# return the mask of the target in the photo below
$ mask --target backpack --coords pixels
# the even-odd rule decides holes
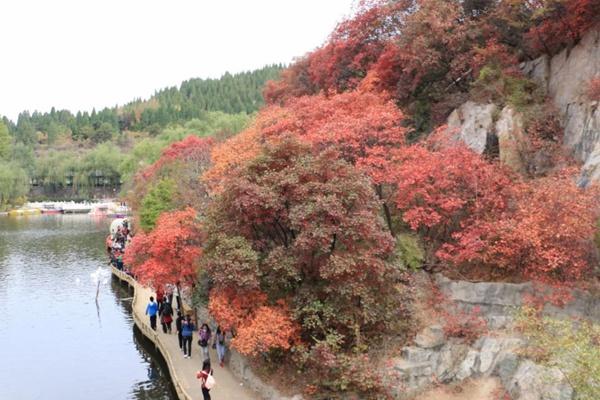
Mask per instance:
[[[213,388],[216,384],[216,382],[212,374],[212,369],[211,371],[208,375],[204,384],[204,387],[209,390]]]
[[[170,303],[163,303],[164,307],[163,312],[164,315],[172,315],[173,311]]]

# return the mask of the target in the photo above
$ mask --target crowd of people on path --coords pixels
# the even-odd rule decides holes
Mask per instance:
[[[132,234],[127,220],[124,220],[122,224],[118,226],[117,231],[108,235],[106,239],[106,247],[109,254],[111,264],[118,269],[126,272],[123,262],[123,256],[126,248],[131,241],[132,237]]]
[[[157,331],[159,321],[164,334],[173,334],[172,325],[176,309],[175,327],[178,338],[179,347],[183,354],[183,358],[190,359],[192,354],[192,345],[197,326],[195,321],[189,313],[184,315],[180,297],[174,296],[174,284],[157,285],[156,297],[150,296],[145,312],[149,319],[151,329]],[[204,400],[211,400],[210,391],[216,383],[211,365],[209,345],[216,349],[219,365],[224,368],[228,339],[227,332],[217,325],[214,336],[208,323],[202,323],[197,331],[198,338],[197,343],[201,349],[202,369],[197,372],[196,377],[200,382]],[[124,220],[106,239],[106,247],[112,265],[119,270],[132,275],[128,269],[123,263],[123,256],[126,248],[131,241],[132,235],[128,221]],[[177,303],[175,308],[173,303],[174,297]],[[230,338],[234,333],[230,332]]]
[[[179,347],[183,354],[183,359],[191,359],[195,333],[197,331],[197,344],[200,348],[201,359],[203,360],[202,369],[195,375],[200,382],[204,400],[211,400],[210,391],[216,383],[211,365],[210,352],[210,347],[216,350],[219,366],[224,368],[227,349],[227,343],[234,334],[218,326],[213,333],[208,323],[202,323],[199,327],[190,313],[184,314],[181,307],[177,307],[175,323],[175,328],[178,338]],[[163,334],[173,334],[172,327],[174,309],[172,305],[173,298],[172,294],[166,296],[160,288],[155,297],[151,296],[146,308],[146,314],[149,318],[151,329],[157,330],[157,321],[160,321]]]

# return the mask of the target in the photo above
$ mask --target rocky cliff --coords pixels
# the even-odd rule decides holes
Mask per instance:
[[[559,110],[561,121],[564,127],[564,143],[583,164],[581,182],[584,186],[591,180],[600,180],[600,102],[587,100],[586,93],[589,82],[596,77],[600,77],[600,26],[585,35],[579,43],[572,48],[568,48],[553,57],[543,56],[535,60],[521,64],[521,71],[543,88]],[[499,114],[496,106],[492,104],[478,104],[468,101],[452,113],[448,120],[449,127],[458,130],[458,134],[465,143],[475,151],[481,154],[489,143],[494,142],[489,139],[494,137],[499,141],[500,158],[517,170],[521,168],[519,162],[511,152],[511,142],[517,139],[522,132],[520,128],[522,119],[519,113],[509,107],[504,108]]]

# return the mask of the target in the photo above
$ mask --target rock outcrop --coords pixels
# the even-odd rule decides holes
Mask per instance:
[[[435,383],[450,383],[472,378],[495,376],[499,377],[504,387],[514,400],[572,400],[573,392],[560,371],[554,368],[548,368],[519,357],[515,351],[526,344],[523,339],[516,337],[503,337],[483,336],[472,347],[454,339],[445,341],[437,348],[421,347],[417,341],[416,346],[408,346],[403,349],[401,358],[393,360],[392,364],[399,382],[390,382],[392,387],[403,388],[395,394],[398,399],[407,393],[412,393],[421,390]],[[428,327],[418,335],[429,336],[432,327]],[[432,329],[437,332],[437,326]]]
[[[478,154],[482,154],[486,148],[488,141],[488,136],[493,135],[494,115],[498,108],[493,104],[480,104],[470,101],[468,101],[452,112],[448,119],[448,126],[451,131],[456,132],[458,138],[464,142],[468,147]]]
[[[572,48],[565,49],[554,57],[543,56],[535,60],[521,65],[521,70],[545,89],[548,94],[558,108],[565,131],[564,140],[566,145],[574,151],[575,156],[585,164],[582,175],[582,183],[600,179],[600,105],[596,102],[589,101],[586,97],[587,86],[592,79],[600,76],[600,27],[587,33],[577,45]]]
[[[583,186],[593,180],[600,180],[600,102],[590,101],[586,96],[587,87],[592,79],[600,76],[600,26],[595,30],[590,31],[576,46],[564,50],[553,57],[543,56],[535,60],[521,64],[522,72],[535,81],[543,88],[558,108],[564,129],[564,143],[584,165],[580,181]],[[447,121],[450,130],[457,133],[457,137],[478,154],[482,154],[490,144],[498,143],[500,159],[516,171],[520,171],[523,167],[517,151],[519,141],[523,136],[522,116],[508,105],[500,111],[494,104],[479,104],[472,101],[468,101],[452,112]]]
[[[481,104],[468,101],[452,112],[448,119],[448,128],[450,133],[455,135],[456,139],[463,141],[469,148],[478,154],[495,151],[491,148],[497,146],[500,160],[517,172],[521,172],[524,167],[519,152],[519,148],[523,141],[523,120],[521,115],[508,105],[500,111],[494,104]]]

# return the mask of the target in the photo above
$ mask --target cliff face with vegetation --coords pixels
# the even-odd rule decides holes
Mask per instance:
[[[564,127],[564,143],[573,150],[576,157],[584,164],[582,178],[585,183],[600,179],[600,99],[590,97],[590,82],[600,77],[600,26],[587,33],[577,45],[563,50],[552,57],[544,55],[535,60],[522,65],[523,71],[545,90],[559,110],[561,120]]]

